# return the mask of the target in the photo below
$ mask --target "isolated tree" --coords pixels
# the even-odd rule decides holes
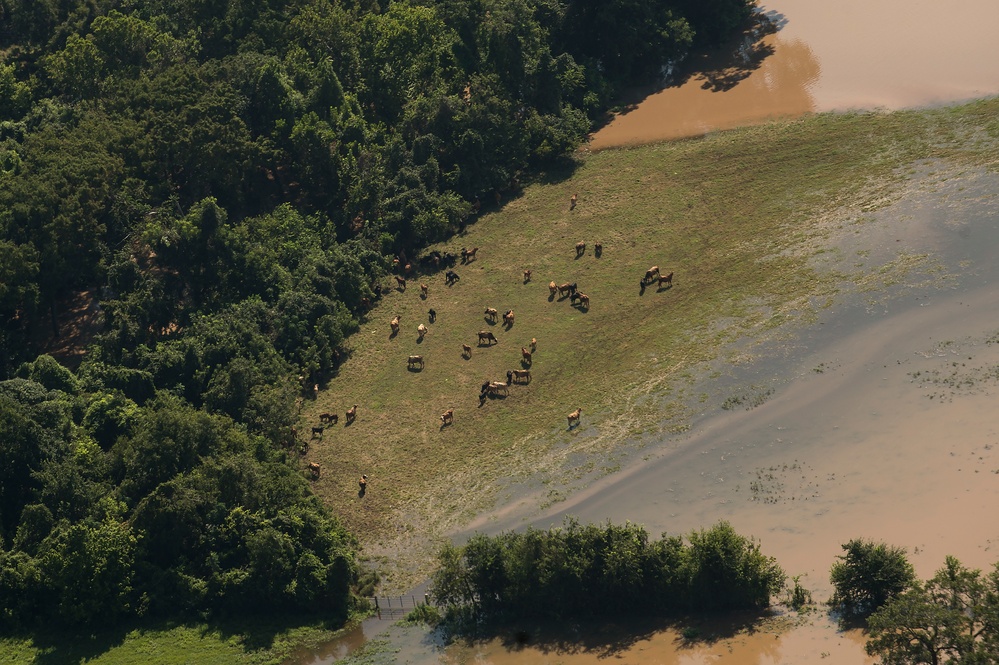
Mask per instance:
[[[923,585],[917,584],[891,599],[869,618],[870,639],[865,647],[869,654],[879,656],[885,665],[901,665],[957,663],[967,664],[996,662],[986,654],[988,640],[983,639],[989,631],[988,590],[986,581],[979,570],[969,570],[953,557],[947,557],[945,566]]]
[[[830,604],[848,621],[867,617],[891,599],[911,587],[916,580],[914,570],[907,558],[904,548],[890,546],[884,543],[855,539],[841,546],[846,553],[831,567],[830,580],[835,589]]]

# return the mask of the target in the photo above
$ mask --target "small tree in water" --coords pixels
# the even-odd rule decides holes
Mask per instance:
[[[829,604],[841,614],[844,621],[849,622],[868,617],[891,599],[914,585],[916,581],[913,567],[906,557],[905,549],[855,538],[842,546],[845,552],[831,568],[830,580],[835,589]]]

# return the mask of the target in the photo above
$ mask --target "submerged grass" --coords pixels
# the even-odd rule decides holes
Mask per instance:
[[[317,422],[319,413],[359,405],[357,422],[333,428],[311,446],[307,459],[324,465],[314,489],[374,553],[390,556],[386,587],[399,590],[426,572],[428,542],[458,527],[499,498],[509,499],[517,482],[542,489],[549,502],[565,497],[564,485],[614,466],[615,455],[644,437],[685,429],[689,403],[704,397],[686,394],[695,375],[729,343],[813,315],[815,306],[829,306],[848,274],[815,268],[827,234],[898,198],[908,167],[922,160],[936,160],[958,168],[996,166],[999,102],[993,99],[953,108],[913,112],[821,115],[726,132],[680,142],[579,154],[572,175],[550,174],[468,227],[466,234],[436,248],[457,254],[462,246],[479,247],[476,261],[455,267],[461,281],[447,288],[440,273],[413,278],[407,291],[391,289],[349,342],[350,357],[316,402],[305,405],[300,431]],[[509,397],[490,398],[479,407],[479,386],[485,380],[504,381],[507,370],[521,367],[521,348],[537,337],[530,384],[510,386]],[[549,295],[548,282],[574,282],[591,298],[588,311]],[[639,288],[639,280],[651,264],[675,273],[672,289]],[[484,319],[485,307],[515,311],[516,321],[511,329]],[[432,306],[439,316],[424,340],[418,343],[416,329]],[[478,330],[492,330],[500,342],[489,347],[475,346]],[[405,359],[413,353],[425,356],[426,369],[408,372]],[[568,430],[565,415],[579,406],[584,410],[580,427]],[[455,423],[442,429],[439,414],[453,407]],[[359,498],[356,480],[363,473],[369,476],[367,494]],[[391,338],[388,322],[401,314],[401,333]],[[586,241],[586,254],[577,260],[574,245]],[[462,358],[461,344],[473,345],[471,359]],[[420,297],[419,281],[430,285],[427,300]],[[578,192],[579,205],[570,212],[567,200]],[[593,256],[593,243],[603,243],[602,257]],[[534,280],[523,284],[523,270],[532,269]]]

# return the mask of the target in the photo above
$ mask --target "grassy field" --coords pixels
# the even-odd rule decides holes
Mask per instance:
[[[121,632],[88,634],[44,633],[22,638],[12,637],[0,638],[0,663],[31,663],[51,665],[86,663],[93,665],[133,665],[139,663],[155,663],[159,665],[217,665],[222,663],[236,665],[268,665],[281,663],[298,650],[321,645],[335,638],[338,633],[313,618],[306,621],[282,620],[241,621],[239,625],[216,624],[164,625],[154,624]]]
[[[808,315],[831,300],[848,275],[815,270],[811,257],[822,250],[822,237],[846,210],[868,211],[885,204],[920,160],[940,160],[956,167],[995,165],[999,102],[992,100],[957,108],[887,114],[830,114],[711,135],[699,140],[579,154],[573,169],[545,174],[498,210],[483,215],[461,236],[437,248],[457,254],[462,247],[479,247],[476,261],[455,268],[462,279],[448,288],[441,273],[418,276],[404,292],[386,281],[386,295],[349,343],[350,357],[315,401],[304,405],[300,430],[308,431],[323,411],[339,412],[341,422],[313,443],[304,461],[322,463],[323,472],[314,489],[359,537],[386,574],[386,587],[398,591],[427,572],[429,543],[495,502],[502,488],[520,484],[549,488],[550,501],[559,500],[567,479],[614,470],[616,453],[649,435],[685,429],[694,395],[687,394],[692,378],[730,342]],[[530,385],[511,385],[508,397],[478,401],[479,385],[486,380],[504,381],[507,370],[521,367],[521,348],[538,339]],[[591,298],[588,311],[548,294],[548,281],[573,282]],[[676,273],[672,289],[638,288],[641,276],[651,264]],[[515,325],[491,324],[483,315],[485,307],[515,311]],[[489,347],[476,345],[479,330],[492,330],[500,342]],[[413,353],[425,357],[426,369],[409,372],[406,358]],[[581,426],[568,430],[565,415],[581,406]],[[343,413],[357,403],[358,420],[345,427]],[[455,423],[442,429],[439,415],[453,407]],[[359,498],[357,477],[369,475],[368,493]],[[401,332],[390,336],[389,320],[400,314]],[[417,341],[417,324],[426,323],[431,331],[422,342]],[[586,254],[576,259],[576,242],[587,242]],[[470,359],[462,358],[461,344],[474,346]],[[602,257],[593,256],[593,243],[603,243]],[[426,312],[436,309],[437,323],[428,324]],[[428,298],[421,298],[419,282],[429,285]],[[579,205],[570,212],[568,202],[578,192]],[[523,270],[532,269],[533,281],[523,283]]]

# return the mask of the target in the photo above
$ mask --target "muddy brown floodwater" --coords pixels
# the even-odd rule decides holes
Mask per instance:
[[[994,33],[999,24],[999,3],[992,0],[966,0],[943,4],[926,0],[839,0],[830,3],[811,0],[762,1],[758,10],[774,24],[776,32],[761,37],[750,33],[732,46],[695,59],[685,71],[691,72],[678,84],[653,92],[636,92],[629,109],[592,136],[589,148],[597,149],[695,136],[711,131],[764,122],[770,119],[831,110],[920,107],[999,94],[999,42]]]

